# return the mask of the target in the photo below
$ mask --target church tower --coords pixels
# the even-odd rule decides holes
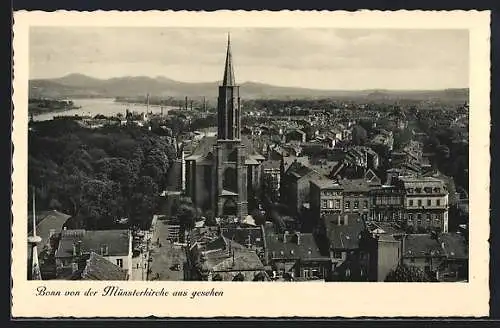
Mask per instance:
[[[232,58],[230,36],[228,36],[227,48],[223,80],[219,87],[218,100],[218,126],[217,141],[215,146],[216,162],[216,182],[213,187],[214,202],[216,215],[234,215],[240,218],[245,217],[248,213],[247,190],[247,168],[245,164],[246,155],[246,151],[241,141],[241,129],[239,85],[236,85]]]

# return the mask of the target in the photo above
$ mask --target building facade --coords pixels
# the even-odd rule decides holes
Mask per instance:
[[[408,226],[412,226],[418,229],[439,229],[443,232],[448,232],[448,191],[443,181],[433,177],[400,177],[396,180],[395,185],[404,190],[404,197],[403,202],[405,221]]]
[[[384,186],[386,185],[371,189],[370,194],[371,202],[369,220],[380,222],[390,222],[401,223],[404,217],[404,209],[403,205],[404,199],[404,194],[402,190],[394,186]]]
[[[82,256],[87,256],[93,252],[101,256],[110,262],[124,270],[129,276],[132,271],[132,234],[127,230],[90,230],[76,229],[74,230],[62,230],[61,237],[58,247],[55,254],[56,266],[58,273],[72,268]]]
[[[333,180],[321,179],[323,180],[314,180],[310,182],[310,204],[312,212],[314,216],[320,218],[328,214],[341,213],[343,208],[343,193],[342,186]]]
[[[367,220],[370,212],[370,185],[363,179],[356,179],[350,180],[346,179],[341,181],[340,184],[342,185],[343,193],[343,213],[349,214],[350,213],[355,213],[360,215],[363,220]]]

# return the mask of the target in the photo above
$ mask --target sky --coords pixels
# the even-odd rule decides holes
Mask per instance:
[[[255,28],[247,29],[143,27],[31,27],[29,44],[30,78],[54,78],[73,73],[79,73],[98,78],[108,78],[126,76],[161,76],[184,82],[212,82],[222,80],[228,31],[231,35],[231,44],[237,84],[251,81],[281,86],[346,90],[375,89],[422,89],[467,88],[469,84],[469,36],[467,30],[393,30],[367,29]]]

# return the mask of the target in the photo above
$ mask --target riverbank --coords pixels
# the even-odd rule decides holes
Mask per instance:
[[[81,109],[81,106],[71,106],[73,107],[63,108],[42,108],[38,107],[34,108],[29,108],[28,111],[29,114],[35,116],[35,117],[41,115],[55,113],[63,113],[69,111]]]
[[[154,107],[173,107],[177,108],[182,102],[181,100],[177,100],[172,98],[167,99],[149,98],[149,106]],[[142,106],[147,106],[148,104],[147,98],[143,97],[139,97],[127,98],[118,97],[114,99],[114,103],[125,104],[135,105]]]
[[[81,106],[75,105],[72,100],[62,100],[40,99],[29,99],[28,108],[28,114],[36,116],[49,113],[55,113],[64,112],[68,111],[81,109]]]

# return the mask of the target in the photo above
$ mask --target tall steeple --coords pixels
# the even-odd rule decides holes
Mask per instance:
[[[240,127],[241,123],[240,114],[240,107],[239,86],[236,85],[234,75],[234,71],[232,59],[230,36],[228,35],[226,59],[223,79],[222,83],[219,87],[218,106],[218,140],[240,140]]]
[[[40,268],[38,258],[37,244],[41,242],[41,237],[36,235],[36,227],[35,196],[34,187],[33,189],[33,217],[32,215],[33,223],[33,228],[32,235],[28,237],[28,243],[30,244],[31,252],[31,260],[29,263],[28,280],[42,280]]]
[[[223,86],[235,86],[235,80],[233,67],[232,58],[230,39],[230,35],[228,32],[227,51],[225,65],[224,75],[222,83]]]

